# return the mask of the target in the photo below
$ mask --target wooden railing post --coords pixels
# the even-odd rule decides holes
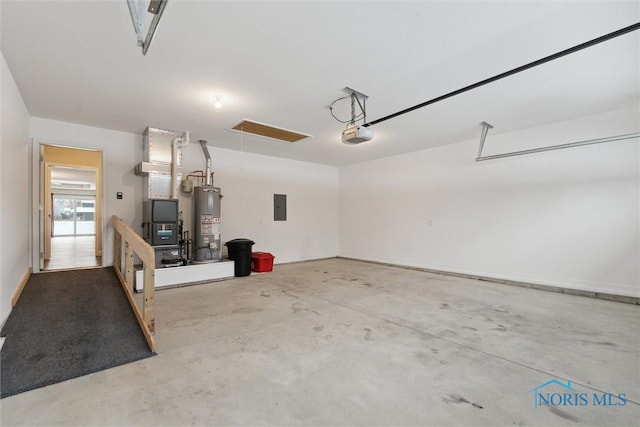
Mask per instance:
[[[118,230],[114,230],[114,267],[117,266],[117,269],[120,270],[122,269],[122,248],[121,235],[119,231]]]
[[[125,241],[125,280],[129,286],[133,287],[134,270],[133,259],[133,251],[128,241]]]
[[[114,257],[114,268],[134,312],[151,350],[155,352],[155,342],[153,336],[155,329],[154,294],[155,290],[154,282],[155,270],[155,253],[152,247],[139,236],[130,226],[114,215],[112,219],[112,224],[115,230]],[[133,295],[134,287],[134,253],[138,255],[143,263],[143,292],[142,313]],[[122,274],[122,241],[125,245],[124,256],[124,274]]]
[[[143,317],[151,333],[155,333],[155,324],[154,301],[154,291],[155,287],[154,283],[155,277],[155,266],[149,266],[145,264],[143,272],[144,277],[143,294],[144,299],[143,306]]]

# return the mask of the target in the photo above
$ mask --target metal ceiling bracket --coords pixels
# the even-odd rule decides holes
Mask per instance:
[[[366,95],[349,87],[345,87],[344,90],[350,96],[351,100],[351,118],[350,125],[355,125],[357,118],[355,106],[356,101],[360,109],[362,116],[363,122],[366,123],[366,100],[368,99],[368,95]]]
[[[168,0],[151,0],[147,11],[154,15],[151,23],[147,32],[146,37],[143,38],[144,26],[144,0],[127,0],[128,5],[132,21],[137,37],[137,45],[141,47],[143,55],[146,55],[157,29],[161,17],[167,4]]]
[[[494,159],[510,157],[556,150],[596,144],[608,142],[620,141],[629,139],[640,138],[640,132],[612,136],[580,141],[537,148],[518,151],[486,156],[477,156],[476,161],[494,160]],[[482,149],[482,140],[481,142],[480,152]]]
[[[347,94],[352,95],[354,95],[365,100],[368,99],[369,96],[362,93],[358,91],[348,87],[345,87],[344,90]]]
[[[488,132],[488,130],[493,128],[493,126],[488,123],[483,121],[479,124],[482,126],[482,130],[477,158],[481,158],[482,152],[484,145]]]
[[[146,54],[155,34],[161,17],[167,4],[168,0],[156,0],[151,2],[148,11],[154,14],[154,16],[148,30],[146,38],[144,42],[142,53],[146,56]]]
[[[142,47],[144,43],[143,36],[142,36],[144,25],[144,15],[142,14],[143,6],[143,0],[127,0],[127,2],[134,29],[136,33],[137,37],[137,45]]]

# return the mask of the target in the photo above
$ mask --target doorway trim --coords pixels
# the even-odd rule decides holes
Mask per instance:
[[[33,140],[34,154],[34,170],[40,171],[38,180],[33,180],[33,264],[34,273],[42,270],[44,265],[44,259],[50,257],[51,243],[51,223],[48,215],[52,215],[50,166],[74,167],[95,170],[96,178],[96,192],[95,221],[96,225],[95,248],[94,252],[96,257],[102,257],[103,233],[103,150],[49,144]]]

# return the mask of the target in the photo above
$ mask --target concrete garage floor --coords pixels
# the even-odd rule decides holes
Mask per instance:
[[[640,414],[640,306],[458,278],[341,259],[326,260],[277,266],[274,272],[215,283],[158,291],[156,298],[158,356],[1,400],[1,425],[286,425],[503,426],[558,425],[637,426]],[[552,379],[572,381],[571,392],[555,383],[539,391],[558,394],[585,394],[587,406],[534,406],[534,388]],[[625,393],[625,406],[593,405],[592,394]]]

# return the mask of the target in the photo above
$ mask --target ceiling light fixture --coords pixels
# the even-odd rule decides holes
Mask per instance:
[[[222,103],[224,98],[220,95],[213,95],[213,104],[216,109],[221,109],[222,107]]]
[[[144,6],[144,0],[127,0],[128,5],[132,21],[137,37],[137,42],[138,46],[142,47],[142,52],[145,56],[155,35],[159,22],[168,1],[169,0],[151,0],[147,11],[154,15],[151,23],[149,27],[145,38],[143,40],[144,20],[144,16],[143,12]]]

